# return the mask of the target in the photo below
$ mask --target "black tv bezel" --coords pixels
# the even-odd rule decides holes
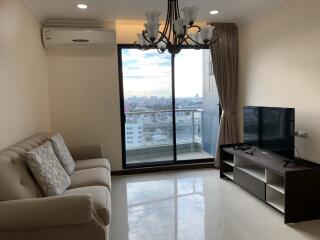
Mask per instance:
[[[266,150],[284,157],[290,159],[295,159],[295,147],[296,149],[295,142],[295,122],[296,124],[295,117],[295,108],[289,107],[277,107],[259,106],[244,106],[243,111],[243,137],[244,143],[249,144],[250,144],[259,148],[262,144],[261,143],[261,137],[259,137],[259,146],[256,146],[256,145],[246,141],[244,138],[245,136],[245,120],[244,122],[245,116],[245,109],[258,109],[258,110],[267,108],[268,109],[278,109],[289,110],[293,111],[294,116],[293,121],[293,142],[293,146],[291,150],[292,151],[287,150],[289,151],[287,152],[291,152],[290,156],[285,155],[275,152],[271,150],[266,149]],[[262,118],[261,114],[259,114],[259,122],[261,122],[261,118]],[[259,124],[259,132],[261,132],[261,124]]]

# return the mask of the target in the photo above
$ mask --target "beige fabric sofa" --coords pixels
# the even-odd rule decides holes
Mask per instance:
[[[0,240],[7,240],[109,240],[109,229],[111,213],[111,199],[110,192],[111,188],[110,165],[109,161],[103,157],[101,146],[91,146],[74,148],[70,148],[70,151],[76,161],[76,169],[74,173],[71,177],[71,187],[62,195],[54,197],[43,197],[41,191],[28,169],[25,160],[25,152],[30,150],[40,145],[49,139],[50,135],[47,133],[41,133],[5,150],[0,153]]]

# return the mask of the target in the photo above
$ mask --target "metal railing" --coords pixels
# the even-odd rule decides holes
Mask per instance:
[[[150,111],[128,112],[125,113],[126,119],[126,150],[137,149],[173,145],[173,133],[172,111],[168,110],[161,110],[157,111]],[[181,144],[196,143],[202,145],[202,121],[203,113],[202,109],[178,109],[176,112],[176,134],[177,144]]]

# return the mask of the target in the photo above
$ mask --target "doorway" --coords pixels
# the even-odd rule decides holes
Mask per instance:
[[[212,71],[211,54],[209,49],[196,49],[186,46],[178,55],[172,55],[167,52],[161,54],[155,49],[141,51],[133,45],[118,45],[121,115],[123,159],[123,167],[125,168],[208,162],[214,162],[219,125],[219,99]]]

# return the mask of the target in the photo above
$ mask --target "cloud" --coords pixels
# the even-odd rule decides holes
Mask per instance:
[[[160,54],[155,50],[142,51],[137,49],[123,49],[122,51],[124,88],[125,94],[132,96],[159,96],[170,97],[172,89],[171,82],[171,55],[167,53]],[[203,68],[203,58],[202,51],[210,51],[208,50],[200,50],[184,49],[176,57],[176,97],[189,97],[197,95],[202,96]]]

